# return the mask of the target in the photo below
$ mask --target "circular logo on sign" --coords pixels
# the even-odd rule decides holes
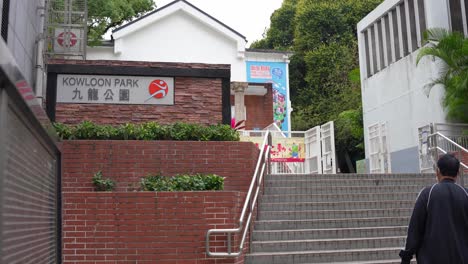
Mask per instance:
[[[68,47],[72,47],[77,44],[77,39],[76,35],[72,32],[61,32],[57,37],[57,41],[60,46],[68,48]]]
[[[149,90],[149,94],[154,98],[159,99],[163,98],[167,95],[168,91],[169,88],[167,83],[165,81],[158,79],[151,82],[148,88]]]

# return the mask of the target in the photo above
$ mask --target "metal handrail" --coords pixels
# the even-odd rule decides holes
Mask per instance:
[[[439,132],[430,135],[427,137],[432,139],[432,143],[430,149],[431,150],[436,150],[433,157],[435,162],[437,160],[438,156],[438,151],[440,151],[445,154],[449,152],[453,152],[453,151],[445,150],[439,146],[437,144],[437,137],[440,137],[453,146],[458,150],[454,151],[460,153],[459,154],[459,159],[461,167],[460,170],[460,180],[462,185],[464,185],[464,180],[463,175],[464,169],[468,169],[468,165],[463,162],[461,152],[468,153],[468,150],[451,139]]]
[[[266,168],[268,171],[267,162],[269,159],[271,144],[271,136],[267,130],[264,138],[255,170],[243,207],[239,220],[238,227],[230,229],[209,229],[206,234],[206,252],[209,257],[237,257],[241,255],[244,247],[244,243],[248,232],[253,213],[255,209],[257,199],[260,191],[263,178]],[[210,236],[213,234],[227,234],[227,252],[210,252]],[[232,252],[231,241],[231,236],[240,232],[244,229],[238,252]],[[250,210],[247,219],[244,223],[244,220],[248,208]],[[255,186],[256,186],[255,193],[252,200],[252,194]],[[244,227],[245,222],[245,229]]]

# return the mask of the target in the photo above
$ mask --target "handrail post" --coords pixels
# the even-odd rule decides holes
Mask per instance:
[[[266,161],[267,169],[267,175],[271,174],[271,153],[269,150],[267,159]],[[269,133],[267,142],[268,146],[272,147],[272,137],[271,133]]]
[[[246,237],[248,232],[252,230],[252,225],[250,224],[260,190],[260,186],[263,182],[262,179],[265,173],[265,169],[267,157],[269,157],[271,138],[271,134],[267,131],[263,141],[257,161],[254,174],[246,196],[239,220],[239,225],[237,228],[227,229],[209,229],[206,234],[206,254],[211,257],[237,257],[241,255],[243,250]],[[228,252],[210,252],[210,234],[228,233],[227,242]],[[236,234],[240,233],[244,229],[239,247],[239,251],[232,253],[232,241],[231,234]],[[244,222],[247,210],[249,210],[246,221]]]
[[[459,172],[460,183],[462,187],[465,187],[464,182],[464,171],[465,169],[460,163]],[[459,148],[458,152],[458,156],[459,160],[463,161],[463,154]]]
[[[434,134],[434,136],[432,138],[433,143],[434,147],[433,159],[434,161],[435,167],[437,166],[438,156],[438,150],[437,146],[438,146],[437,142],[438,138],[437,140],[437,134]]]

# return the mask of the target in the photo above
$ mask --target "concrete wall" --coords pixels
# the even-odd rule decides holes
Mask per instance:
[[[43,0],[32,1],[28,0],[10,0],[10,7],[7,44],[14,57],[26,80],[31,86],[35,85],[34,74],[36,57],[36,42],[39,37],[39,35],[43,30],[43,20],[41,16],[44,12],[43,8],[45,4]],[[3,1],[0,1],[0,7],[3,7]]]
[[[419,162],[417,149],[418,143],[418,128],[432,122],[445,123],[445,114],[441,103],[444,93],[443,87],[436,86],[428,93],[424,86],[438,77],[439,67],[439,62],[428,58],[423,59],[416,67],[416,59],[421,43],[422,32],[417,32],[413,41],[404,39],[401,44],[407,40],[413,47],[409,54],[400,59],[391,59],[391,54],[395,52],[395,48],[391,49],[392,41],[384,37],[378,40],[384,42],[386,46],[380,47],[387,55],[377,58],[380,48],[375,46],[369,48],[369,44],[364,37],[364,33],[369,26],[378,21],[391,10],[401,4],[411,5],[417,0],[386,0],[362,20],[358,24],[359,53],[362,85],[361,86],[363,106],[365,146],[366,158],[369,159],[369,140],[368,127],[377,123],[386,123],[388,147],[392,157],[391,162],[392,172],[419,172]],[[446,1],[421,0],[417,3],[425,3],[425,14],[426,28],[433,28],[438,27],[449,28],[449,22],[448,5]],[[374,69],[369,77],[368,71],[369,65],[366,60],[377,59],[377,63],[386,58],[385,56],[390,57],[379,69]],[[407,28],[410,32],[411,23],[418,23],[417,16],[415,22],[411,20]],[[403,36],[405,38],[411,39],[411,35]],[[367,54],[366,49],[370,50]]]

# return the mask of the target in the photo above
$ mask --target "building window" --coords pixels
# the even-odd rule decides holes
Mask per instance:
[[[378,42],[378,67],[379,71],[385,68],[384,55],[384,41],[382,31],[382,23],[380,20],[375,24],[377,27],[377,37],[376,35]]]
[[[461,5],[461,1],[465,1],[463,0],[449,0],[450,21],[451,25],[451,30],[453,31],[457,31],[463,33],[464,33],[464,27],[462,11]],[[465,26],[466,28],[466,23]]]
[[[389,16],[391,17],[391,23],[393,30],[392,34],[393,36],[393,48],[395,56],[395,61],[397,61],[403,57],[403,56],[400,49],[400,42],[401,40],[399,36],[400,36],[400,30],[398,26],[398,20],[397,13],[396,9],[394,9],[389,12]]]
[[[393,61],[394,62],[392,58],[392,46],[391,39],[390,24],[389,14],[388,14],[384,16],[382,20],[385,34],[384,35],[384,48],[385,54],[384,54],[386,58],[385,65],[386,66],[390,65]]]
[[[420,45],[422,45],[424,33],[425,32],[427,28],[426,24],[426,20],[425,13],[426,15],[425,9],[424,0],[417,0],[418,2],[418,10],[419,28],[421,38],[421,42]]]
[[[400,24],[399,27],[401,30],[401,39],[400,46],[401,52],[403,55],[403,57],[408,55],[410,53],[408,47],[408,29],[407,25],[406,8],[407,8],[404,2],[401,5],[397,6],[397,17],[399,17]]]
[[[1,21],[1,37],[5,40],[3,41],[7,42],[8,34],[9,13],[10,0],[3,0],[2,12]]]
[[[374,74],[378,72],[377,64],[377,60],[376,43],[376,39],[375,28],[373,24],[369,29],[369,35],[372,47],[371,45],[371,47],[372,69],[372,74]]]
[[[464,0],[463,5],[464,3],[464,18],[465,32],[465,36],[467,36],[468,38],[468,0]]]
[[[421,46],[423,33],[426,29],[426,22],[424,0],[402,0],[394,7],[363,30],[362,29],[364,50],[366,53],[366,72],[368,77],[384,69],[390,65],[413,52]]]
[[[370,77],[372,75],[371,70],[371,61],[370,63],[371,56],[369,48],[365,48],[366,66],[366,71],[367,77]],[[363,32],[364,45],[365,47],[369,47],[369,39],[368,32],[367,30]]]
[[[409,52],[411,52],[415,51],[418,47],[418,41],[417,37],[418,33],[416,23],[416,15],[414,3],[417,1],[415,0],[408,2],[409,1],[404,2],[407,3],[407,7],[406,12],[408,19],[408,26],[409,34],[408,39],[409,37],[409,42],[408,46],[409,48]]]

